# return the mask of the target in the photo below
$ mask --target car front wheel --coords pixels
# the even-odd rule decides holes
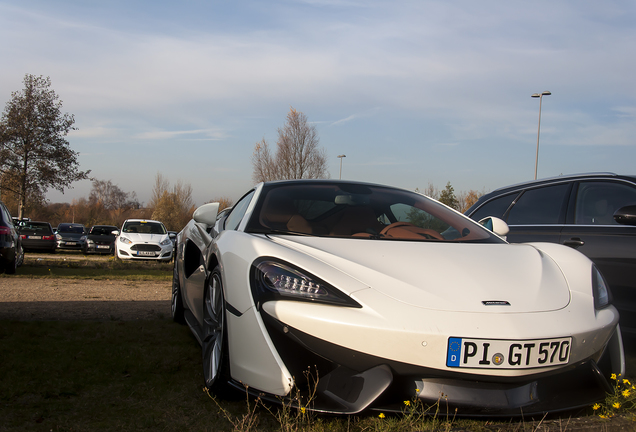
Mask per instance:
[[[175,260],[173,271],[172,293],[171,304],[171,314],[173,321],[181,324],[185,323],[183,302],[182,301],[179,278],[177,266],[177,261]]]
[[[226,392],[229,375],[229,369],[227,356],[226,327],[223,288],[219,267],[217,266],[209,276],[204,295],[204,310],[202,347],[205,384],[207,388],[218,394]]]

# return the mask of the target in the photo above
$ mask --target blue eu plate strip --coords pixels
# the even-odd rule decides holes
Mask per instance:
[[[448,342],[447,361],[447,366],[452,367],[459,367],[460,363],[462,343],[462,338],[451,337]]]

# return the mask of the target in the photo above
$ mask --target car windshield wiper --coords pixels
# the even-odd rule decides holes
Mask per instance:
[[[284,235],[289,235],[308,236],[312,236],[312,234],[291,231],[287,230],[265,229],[254,229],[249,231],[251,233],[265,234]]]

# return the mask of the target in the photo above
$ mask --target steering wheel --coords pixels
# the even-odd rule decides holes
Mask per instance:
[[[389,235],[389,232],[395,228],[404,227],[411,227],[416,229],[414,230],[408,230],[415,234],[421,235],[430,239],[445,240],[437,231],[430,229],[421,228],[414,225],[408,222],[400,222],[396,222],[389,225],[382,229],[379,235],[385,236]]]

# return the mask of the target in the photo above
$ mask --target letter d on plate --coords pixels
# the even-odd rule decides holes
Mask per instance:
[[[448,341],[447,360],[446,365],[450,367],[459,367],[460,365],[461,354],[462,346],[462,338],[451,337]]]

